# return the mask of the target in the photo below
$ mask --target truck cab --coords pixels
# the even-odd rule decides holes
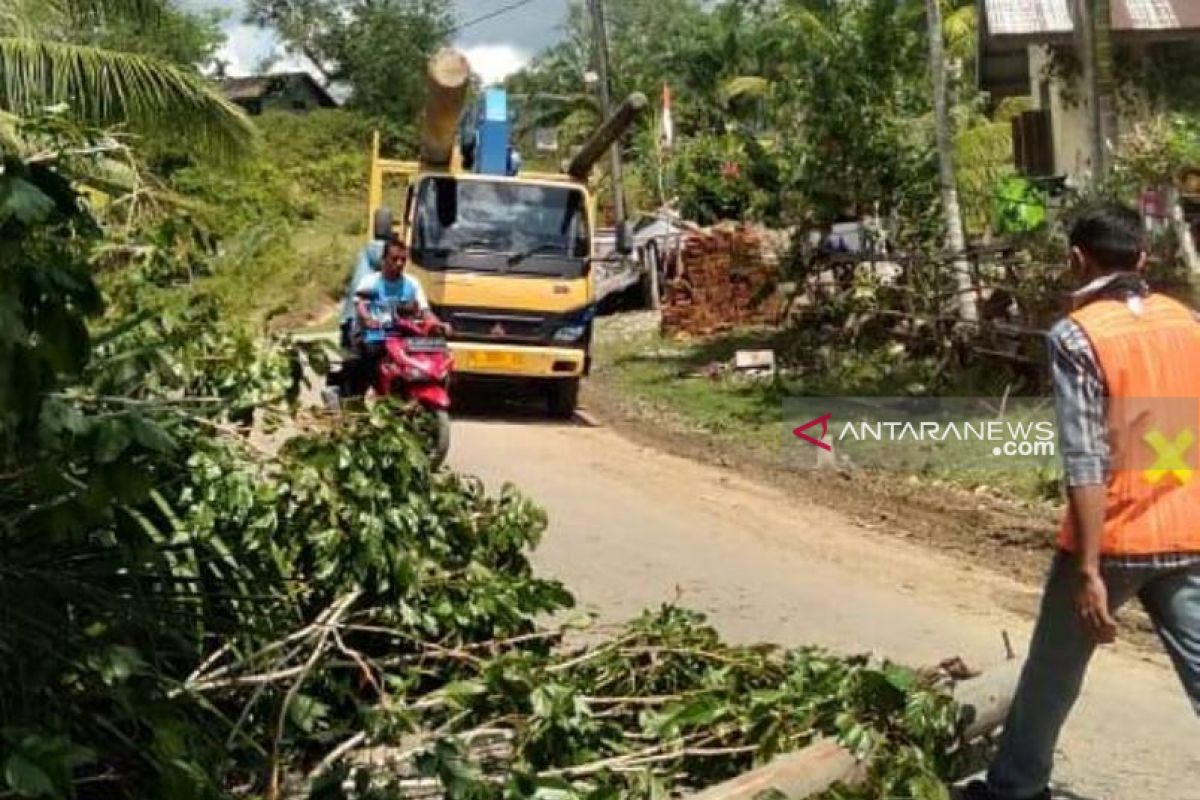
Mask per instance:
[[[592,274],[592,208],[587,188],[568,181],[417,170],[413,177],[402,229],[409,246],[411,274],[422,282],[436,315],[450,324],[456,375],[538,381],[546,391],[552,411],[563,416],[574,412],[580,377],[587,373],[595,295]]]

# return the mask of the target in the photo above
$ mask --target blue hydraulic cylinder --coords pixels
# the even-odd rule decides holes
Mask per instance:
[[[485,90],[481,98],[477,124],[475,168],[478,173],[497,175],[510,175],[509,151],[510,147],[507,95],[505,89],[498,87],[492,87]]]

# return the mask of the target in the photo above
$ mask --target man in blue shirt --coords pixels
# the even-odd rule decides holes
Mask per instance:
[[[355,356],[346,372],[349,379],[349,395],[361,396],[369,386],[377,364],[383,352],[383,343],[388,329],[397,313],[404,313],[411,309],[422,316],[431,317],[432,313],[422,285],[414,278],[404,273],[407,262],[407,247],[400,238],[392,238],[384,243],[377,272],[369,268],[359,276],[356,268],[356,281],[352,295],[346,300],[353,310],[353,330],[349,337]]]

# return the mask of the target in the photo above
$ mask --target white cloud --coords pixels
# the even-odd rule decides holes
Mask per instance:
[[[276,43],[273,33],[251,25],[234,23],[225,25],[226,40],[218,52],[218,58],[227,62],[227,73],[232,76],[252,75],[260,62],[274,51]]]
[[[485,84],[498,83],[530,62],[532,55],[528,51],[508,44],[480,44],[462,48],[474,72],[479,73]]]
[[[218,52],[218,58],[227,62],[226,72],[230,76],[243,76],[257,74],[263,60],[277,53],[281,56],[271,67],[271,73],[305,70],[315,73],[307,59],[284,52],[279,40],[273,31],[238,22],[224,25],[227,40]]]

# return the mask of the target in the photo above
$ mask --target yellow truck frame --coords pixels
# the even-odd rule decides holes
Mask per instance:
[[[426,269],[414,258],[410,258],[409,271],[421,282],[434,309],[474,307],[494,310],[559,315],[590,308],[595,302],[594,270],[589,269],[579,278],[537,277],[500,274],[434,271]],[[518,177],[482,175],[460,169],[456,156],[448,169],[432,168],[417,162],[381,158],[378,132],[373,138],[368,187],[366,233],[368,241],[376,237],[376,214],[384,205],[385,180],[400,178],[405,197],[403,209],[393,209],[393,231],[411,245],[415,187],[427,176],[449,175],[461,181],[508,182],[529,185],[568,185],[583,193],[589,241],[588,261],[594,256],[595,204],[587,185],[564,174],[524,172]],[[452,330],[450,344],[456,374],[519,379],[551,379],[577,382],[588,370],[590,359],[590,335],[576,345],[496,343],[458,338]]]

